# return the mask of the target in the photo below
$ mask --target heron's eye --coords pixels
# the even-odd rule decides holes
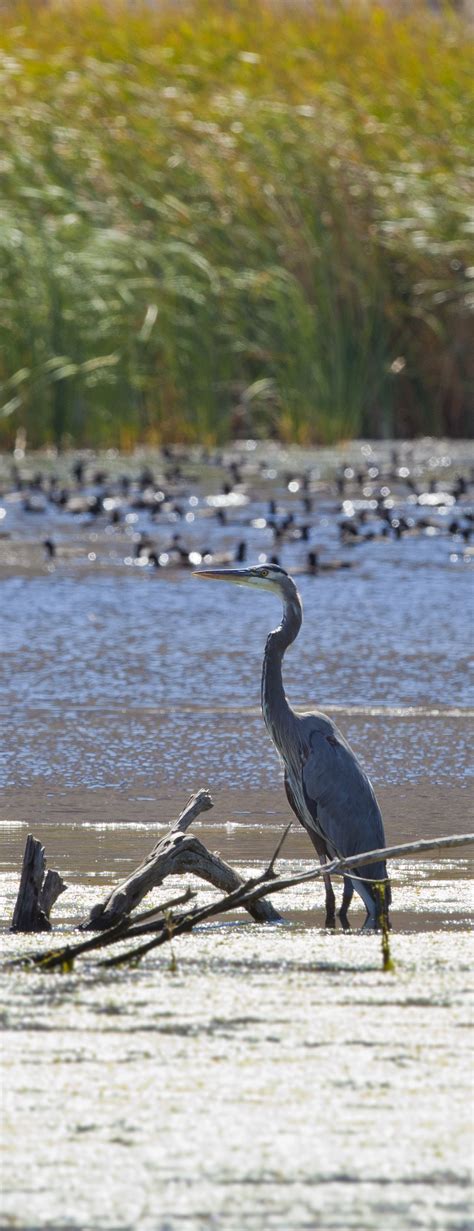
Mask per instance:
[[[265,568],[262,568],[259,575],[265,577],[268,576],[268,572],[269,570]]]

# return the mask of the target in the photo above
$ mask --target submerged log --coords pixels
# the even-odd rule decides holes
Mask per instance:
[[[88,918],[80,925],[83,930],[103,930],[114,927],[132,911],[150,890],[157,887],[170,875],[193,873],[226,893],[232,893],[244,884],[242,877],[216,854],[211,854],[200,840],[185,833],[193,821],[202,811],[208,810],[214,806],[209,791],[201,790],[189,800],[184,810],[173,824],[167,834],[157,842],[148,856],[104,901],[93,907]],[[246,909],[257,922],[279,922],[282,918],[269,902],[262,900],[249,903]]]
[[[52,931],[49,917],[52,907],[59,896],[67,887],[58,872],[49,870],[45,874],[45,850],[42,844],[30,834],[27,838],[24,855],[19,889],[10,931],[33,932]]]

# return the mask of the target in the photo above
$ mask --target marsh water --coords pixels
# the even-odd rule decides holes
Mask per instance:
[[[472,458],[466,444],[425,440],[414,445],[353,443],[342,450],[297,451],[250,442],[218,457],[187,453],[173,469],[156,456],[85,458],[88,476],[67,506],[46,500],[36,472],[70,482],[72,458],[30,457],[1,460],[0,619],[3,730],[1,815],[4,951],[7,956],[38,946],[38,939],[8,934],[26,833],[33,832],[70,886],[53,913],[61,935],[142,859],[198,787],[210,787],[215,808],[194,826],[202,841],[244,872],[263,866],[289,818],[277,757],[266,735],[259,708],[260,664],[266,634],[280,616],[273,597],[198,582],[176,554],[176,533],[193,558],[229,554],[245,539],[249,563],[274,554],[297,579],[304,606],[304,627],[284,662],[287,693],[295,708],[321,708],[337,721],[369,772],[381,803],[388,843],[473,830],[469,745],[473,700],[469,681],[474,559],[468,529],[473,513]],[[70,975],[42,976],[4,969],[4,1227],[242,1231],[269,1228],[467,1228],[471,1226],[469,1137],[472,1126],[467,1052],[472,995],[468,981],[470,886],[467,846],[454,858],[397,861],[393,865],[393,975],[381,971],[379,938],[358,933],[364,914],[354,905],[350,935],[324,931],[322,888],[308,885],[278,898],[285,926],[259,927],[239,917],[175,942],[175,970],[167,954],[112,976],[85,962]],[[158,518],[124,498],[118,520],[110,518],[124,469],[137,477],[146,464],[166,496]],[[306,836],[295,823],[282,850],[281,871],[302,870],[313,861]],[[98,467],[105,472],[109,504],[93,515],[80,501],[98,494]],[[316,547],[323,562],[351,565],[306,574],[307,547]],[[382,487],[394,520],[406,519],[403,535],[380,517]],[[361,519],[357,543],[341,533],[341,519]],[[290,509],[294,520],[278,538],[270,521],[282,522]],[[162,562],[158,568],[138,545],[146,540]],[[42,545],[54,539],[53,559]]]

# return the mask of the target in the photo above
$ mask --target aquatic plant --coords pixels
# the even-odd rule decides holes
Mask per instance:
[[[0,45],[2,180],[0,366],[0,444],[9,447],[21,424],[32,447],[48,442],[132,447],[137,441],[222,440],[236,433],[271,434],[298,441],[330,441],[357,433],[467,432],[468,348],[473,269],[468,259],[471,57],[466,23],[448,8],[436,16],[420,4],[408,13],[396,6],[251,4],[186,0],[178,7],[83,2],[4,5]]]
[[[378,896],[380,905],[379,915],[381,934],[382,966],[383,971],[393,973],[395,969],[395,965],[391,955],[390,938],[390,931],[386,885],[382,880],[375,885]]]

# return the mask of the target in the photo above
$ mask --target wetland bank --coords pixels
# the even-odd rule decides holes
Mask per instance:
[[[394,446],[356,442],[343,450],[287,450],[275,445],[237,446],[217,457],[193,450],[180,458],[181,477],[166,481],[171,506],[153,520],[148,509],[128,509],[115,524],[110,509],[74,513],[11,481],[11,459],[2,459],[1,619],[4,740],[2,811],[3,955],[38,949],[38,939],[8,934],[26,832],[33,831],[69,885],[52,915],[58,939],[140,860],[197,787],[210,786],[215,810],[195,826],[204,843],[242,871],[253,872],[267,861],[289,816],[277,763],[259,712],[259,675],[264,638],[279,616],[271,597],[248,603],[245,593],[199,587],[185,567],[140,563],[139,536],[148,535],[163,556],[177,532],[189,551],[231,553],[245,537],[250,561],[276,549],[267,509],[275,500],[279,523],[290,510],[295,517],[277,548],[284,566],[304,570],[307,541],[289,531],[311,521],[310,539],[325,560],[346,559],[351,569],[297,577],[306,619],[283,672],[291,702],[300,709],[316,704],[334,717],[368,769],[380,798],[389,843],[470,830],[468,734],[472,713],[467,674],[473,566],[466,528],[472,511],[471,460],[467,445],[426,441],[398,448],[398,469],[408,470],[419,496],[406,487],[406,476],[388,478]],[[464,1231],[473,1224],[470,1197],[470,881],[467,849],[457,858],[393,861],[393,975],[381,972],[379,937],[325,932],[322,886],[305,885],[275,899],[286,925],[259,927],[242,917],[205,926],[174,944],[174,964],[163,950],[133,969],[101,973],[91,960],[63,977],[3,969],[3,1115],[5,1134],[1,1219],[4,1227],[243,1231],[320,1228],[430,1228]],[[137,479],[146,463],[160,483],[171,462],[153,453],[130,458],[85,455],[87,496],[98,493],[93,473],[106,470],[111,492],[125,468]],[[305,834],[294,825],[278,863],[282,873],[302,871],[313,859]],[[18,462],[23,477],[56,472],[70,486],[72,459],[45,455]],[[383,534],[377,488],[390,486],[393,519],[413,522],[401,536]],[[351,547],[341,541],[340,521],[361,514],[362,541]],[[377,470],[371,496],[354,490],[359,468]],[[354,508],[342,510],[336,480],[342,464],[353,472],[343,496]],[[233,461],[241,472],[232,492],[222,492]],[[452,498],[459,473],[467,480],[465,494]],[[52,562],[41,545],[47,537],[58,547]],[[354,929],[364,917],[353,905]],[[199,901],[213,896],[199,885]]]

